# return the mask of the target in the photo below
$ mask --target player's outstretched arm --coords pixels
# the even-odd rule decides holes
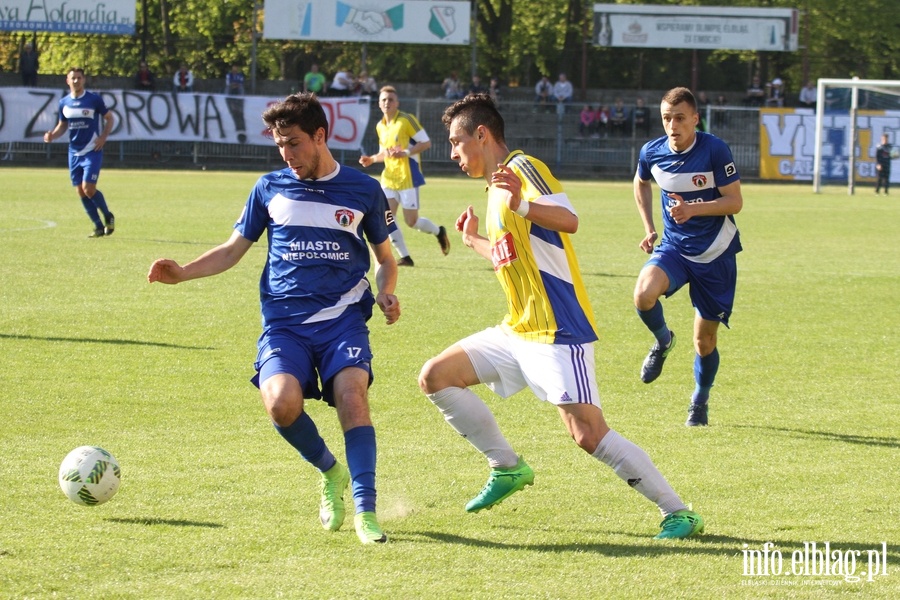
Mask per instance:
[[[386,240],[380,244],[372,245],[373,254],[377,262],[375,276],[378,292],[376,296],[376,303],[382,311],[385,316],[387,324],[394,324],[399,318],[401,313],[399,300],[394,294],[398,273],[398,268],[392,253],[390,242]]]
[[[168,259],[158,259],[151,266],[147,276],[150,283],[158,282],[168,284],[174,284],[193,279],[215,275],[225,271],[237,264],[251,246],[253,242],[234,231],[228,241],[210,250],[182,267],[175,261]]]
[[[641,180],[639,176],[635,175],[633,184],[634,196],[645,231],[645,235],[638,246],[646,253],[652,253],[654,245],[658,237],[653,219],[652,202],[652,187],[650,181]]]

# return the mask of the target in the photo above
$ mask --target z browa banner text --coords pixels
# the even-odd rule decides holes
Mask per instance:
[[[144,140],[272,145],[272,140],[266,133],[261,114],[278,99],[256,96],[231,96],[197,93],[187,94],[155,93],[121,90],[97,90],[115,117],[115,125],[109,141],[135,141]],[[41,142],[44,133],[54,127],[58,119],[58,104],[61,94],[58,90],[26,88],[0,88],[0,142]],[[320,99],[329,121],[329,147],[334,149],[359,150],[368,124],[370,112],[368,97]],[[64,135],[54,143],[67,142],[68,136]]]

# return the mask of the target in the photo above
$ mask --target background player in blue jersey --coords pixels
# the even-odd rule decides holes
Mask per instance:
[[[593,346],[598,334],[569,235],[576,232],[579,220],[560,183],[543,163],[518,151],[510,152],[505,142],[504,121],[488,94],[470,95],[448,107],[442,119],[448,130],[452,157],[469,176],[487,181],[486,237],[478,233],[479,220],[470,205],[455,222],[465,244],[491,262],[507,298],[508,313],[502,324],[468,336],[425,363],[419,378],[420,387],[443,415],[446,421],[486,457],[491,471],[485,487],[465,507],[470,513],[490,508],[534,481],[534,472],[504,438],[490,409],[470,388],[481,382],[505,399],[528,386],[539,399],[552,403],[577,445],[616,472],[628,485],[656,504],[664,517],[658,538],[683,538],[703,531],[703,518],[687,508],[642,449],[607,426],[601,409],[596,381]]]
[[[652,255],[640,272],[634,293],[634,300],[639,316],[657,340],[642,365],[641,380],[649,384],[660,375],[665,359],[675,345],[675,336],[668,328],[659,297],[672,295],[687,283],[695,310],[694,329],[694,373],[696,384],[692,397],[686,426],[708,425],[708,399],[719,365],[717,333],[720,322],[727,326],[734,300],[736,281],[736,254],[742,248],[733,216],[741,210],[743,203],[739,176],[729,146],[716,137],[696,130],[699,120],[695,98],[688,88],[678,87],[666,92],[659,106],[666,135],[645,144],[641,149],[634,185],[634,194],[645,232],[639,248]],[[653,219],[651,178],[660,186],[664,231],[660,245],[653,248],[658,236]]]
[[[363,543],[387,541],[375,517],[376,493],[375,485],[376,441],[368,407],[367,390],[373,379],[367,324],[376,303],[390,325],[400,317],[400,305],[394,293],[398,272],[387,233],[392,216],[378,181],[336,162],[327,146],[328,126],[324,110],[312,92],[293,95],[267,109],[262,117],[288,167],[259,178],[229,240],[182,267],[168,258],[154,261],[147,280],[171,284],[220,273],[234,266],[265,232],[268,240],[268,255],[259,284],[263,325],[253,382],[259,387],[264,405],[277,431],[309,462],[322,472],[321,522],[325,529],[337,531],[346,516],[342,494],[352,479],[356,532]],[[344,433],[347,467],[336,460],[303,407],[306,398],[323,398],[336,409]],[[366,239],[375,257],[378,294],[374,296],[366,276],[371,261]]]
[[[78,193],[85,211],[94,225],[94,231],[88,236],[94,238],[112,234],[115,229],[114,215],[109,210],[103,194],[97,187],[103,159],[102,149],[114,124],[113,114],[109,112],[101,96],[85,90],[85,76],[83,68],[73,67],[67,72],[67,83],[71,92],[59,101],[59,119],[54,129],[45,133],[44,140],[48,144],[69,130],[69,164],[71,180]],[[102,212],[104,221],[99,220]]]

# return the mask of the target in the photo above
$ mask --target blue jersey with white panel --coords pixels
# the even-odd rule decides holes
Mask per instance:
[[[235,227],[244,238],[257,242],[264,232],[268,232],[268,255],[260,280],[260,290],[263,327],[305,325],[339,318],[349,306],[362,305],[369,315],[375,300],[366,276],[370,266],[370,254],[366,241],[378,245],[388,239],[388,226],[394,219],[378,181],[353,169],[339,165],[333,174],[317,180],[298,180],[289,168],[263,175],[256,184]]]
[[[67,123],[69,136],[69,147],[70,153],[81,156],[94,150],[95,141],[103,130],[103,117],[107,114],[108,110],[101,96],[92,92],[86,91],[80,96],[74,99],[69,93],[59,100],[59,120]]]
[[[637,174],[642,181],[655,180],[661,189],[662,216],[664,225],[662,245],[672,245],[686,258],[695,262],[706,263],[725,254],[734,254],[741,250],[739,235],[733,216],[709,216],[693,217],[680,225],[674,222],[667,209],[675,204],[670,193],[679,194],[686,203],[712,201],[722,196],[718,188],[740,180],[731,151],[726,143],[713,135],[698,131],[691,147],[681,152],[671,150],[666,136],[650,141],[642,147],[638,163]]]

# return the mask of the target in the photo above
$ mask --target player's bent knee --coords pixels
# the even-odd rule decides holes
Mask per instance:
[[[437,358],[431,358],[423,366],[420,372],[418,380],[420,389],[426,394],[432,394],[446,388],[458,384],[446,376],[446,370]]]

